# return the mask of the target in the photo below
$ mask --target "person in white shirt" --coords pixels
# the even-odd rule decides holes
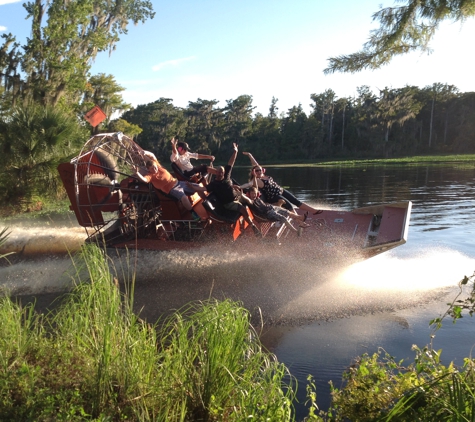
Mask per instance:
[[[208,173],[215,174],[215,170],[212,166],[208,166],[203,164],[198,166],[192,166],[190,159],[207,159],[213,162],[215,158],[214,156],[195,153],[189,152],[189,145],[185,142],[179,142],[174,138],[171,139],[172,149],[172,153],[170,157],[171,162],[176,164],[182,172],[186,177],[191,177],[198,173],[204,176]]]

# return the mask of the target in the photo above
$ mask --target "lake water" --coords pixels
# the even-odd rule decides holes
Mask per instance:
[[[341,301],[335,303],[335,320],[319,321],[305,325],[273,327],[266,331],[263,340],[299,381],[297,412],[302,419],[306,415],[304,410],[306,377],[310,374],[315,377],[317,388],[317,401],[321,409],[326,409],[330,402],[328,381],[332,380],[335,386],[341,387],[341,375],[355,357],[364,353],[374,353],[381,347],[394,356],[412,362],[415,356],[411,349],[412,345],[424,346],[430,342],[429,320],[444,313],[457,291],[454,287],[464,275],[471,275],[475,269],[475,166],[439,165],[382,166],[292,169],[268,169],[268,173],[286,185],[300,198],[323,207],[348,209],[373,203],[412,200],[413,208],[407,244],[387,253],[350,267],[334,277],[334,295],[352,297],[345,304],[348,316],[340,319]],[[448,319],[433,340],[435,349],[443,348],[442,360],[462,365],[464,357],[471,355],[475,340],[475,321],[468,316],[454,325]],[[323,305],[315,296],[315,308]]]
[[[413,360],[412,344],[423,346],[430,341],[429,321],[446,310],[446,303],[454,298],[458,281],[475,270],[475,214],[475,166],[453,165],[426,165],[302,168],[268,168],[267,172],[302,200],[318,207],[349,210],[356,207],[378,203],[412,200],[413,208],[407,244],[363,262],[344,267],[325,262],[310,262],[297,259],[299,251],[285,251],[277,257],[258,245],[252,250],[238,251],[231,246],[207,245],[192,251],[163,253],[139,252],[133,262],[137,272],[136,307],[147,318],[154,321],[161,313],[178,308],[192,300],[204,300],[210,297],[238,299],[256,316],[261,309],[265,323],[262,329],[262,341],[290,370],[299,383],[297,410],[299,419],[304,417],[305,387],[307,375],[312,375],[316,379],[318,405],[325,410],[330,401],[328,381],[332,380],[336,386],[341,386],[341,373],[359,354],[375,352],[380,346],[396,358]],[[52,249],[53,254],[43,258],[20,260],[10,267],[0,266],[0,287],[9,289],[19,295],[54,296],[68,285],[69,258],[56,255]],[[475,343],[475,321],[467,317],[453,325],[448,320],[434,338],[434,348],[443,348],[442,359],[461,365]],[[42,248],[48,249],[52,245],[81,243],[84,233],[73,220],[50,222],[32,227],[24,226],[12,227],[14,236],[41,239]],[[233,176],[243,182],[246,178],[247,170],[236,168]]]

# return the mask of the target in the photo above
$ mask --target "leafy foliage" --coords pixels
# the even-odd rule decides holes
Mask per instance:
[[[11,34],[3,34],[4,43],[0,49],[0,71],[3,75],[2,81],[5,93],[9,95],[14,105],[19,102],[23,104],[36,103],[46,106],[56,106],[62,101],[64,106],[78,103],[86,88],[88,73],[92,62],[100,51],[114,50],[121,34],[126,34],[129,20],[136,24],[154,17],[151,2],[144,0],[123,0],[111,1],[91,0],[67,2],[56,0],[45,3],[41,0],[24,3],[28,18],[32,18],[32,34],[24,46],[20,47]],[[48,16],[46,25],[43,21],[45,14]]]
[[[23,107],[18,106],[12,110],[11,115],[8,119],[0,120],[0,142],[1,152],[0,159],[1,169],[2,199],[8,201],[21,200],[25,206],[29,205],[36,195],[44,194],[50,191],[56,191],[59,185],[56,168],[59,163],[76,151],[85,134],[77,123],[75,117],[56,108],[31,105]]]
[[[332,73],[337,71],[354,73],[366,69],[376,69],[390,62],[393,57],[415,51],[430,52],[429,43],[443,20],[462,21],[475,15],[475,0],[454,1],[438,0],[403,0],[405,5],[383,8],[373,15],[373,20],[380,23],[379,28],[371,31],[369,39],[364,45],[362,50],[352,54],[339,56],[330,58],[328,67],[323,72]]]
[[[340,157],[385,157],[424,154],[470,153],[475,151],[473,137],[475,121],[475,93],[461,93],[453,86],[439,83],[421,89],[414,86],[399,88],[382,88],[377,96],[366,86],[358,87],[356,96],[340,98],[330,89],[318,94],[311,94],[311,113],[307,115],[300,104],[277,116],[277,99],[273,98],[267,117],[259,113],[252,117],[252,96],[242,96],[227,102],[227,107],[219,108],[216,100],[204,100],[190,101],[187,108],[174,107],[171,99],[162,98],[152,103],[125,112],[122,119],[144,130],[136,139],[144,148],[153,150],[155,154],[163,160],[168,162],[170,151],[169,140],[174,136],[188,143],[193,151],[216,156],[218,161],[227,160],[229,153],[227,147],[233,139],[240,144],[241,149],[251,151],[261,162],[304,161]]]
[[[386,421],[395,420],[408,422],[434,420],[440,421],[471,420],[475,417],[475,362],[467,357],[462,368],[456,368],[452,363],[445,367],[440,361],[441,350],[435,351],[429,347],[420,348],[412,346],[416,353],[415,362],[406,367],[401,366],[402,362],[397,362],[388,354],[381,350],[371,356],[366,354],[360,357],[356,361],[344,375],[347,384],[340,390],[332,386],[332,405],[326,416],[329,421]]]

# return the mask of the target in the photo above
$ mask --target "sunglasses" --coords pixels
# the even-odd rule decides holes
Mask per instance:
[[[254,170],[257,174],[258,171],[259,173],[262,172],[262,169],[256,169]]]

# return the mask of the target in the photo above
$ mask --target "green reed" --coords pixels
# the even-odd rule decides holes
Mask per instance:
[[[128,268],[122,270],[121,277],[126,283],[119,286],[116,270],[100,249],[94,246],[86,246],[74,260],[74,271],[71,276],[77,281],[74,290],[64,298],[56,310],[42,317],[36,314],[32,305],[23,308],[4,296],[0,302],[0,420],[68,420],[199,421],[292,420],[293,385],[287,369],[276,361],[275,357],[262,349],[257,336],[250,324],[250,315],[239,304],[229,301],[192,304],[157,325],[140,320],[133,312],[133,279]]]
[[[192,305],[169,318],[160,329],[160,338],[161,364],[163,377],[156,380],[160,385],[159,390],[168,392],[163,400],[164,415],[170,415],[170,420],[174,420],[172,416],[186,412],[194,415],[194,420],[276,420],[283,421],[291,419],[293,392],[288,384],[284,393],[284,379],[291,379],[285,366],[278,363],[273,355],[264,352],[259,343],[257,335],[249,324],[249,315],[246,310],[229,301],[222,301]]]
[[[433,164],[436,165],[467,166],[472,169],[475,162],[475,154],[452,154],[450,155],[438,155],[416,156],[408,156],[392,158],[380,158],[368,159],[362,158],[356,159],[348,158],[340,160],[319,160],[310,162],[290,163],[284,163],[266,164],[266,167],[300,167],[343,166],[353,166],[384,165],[429,165]]]

